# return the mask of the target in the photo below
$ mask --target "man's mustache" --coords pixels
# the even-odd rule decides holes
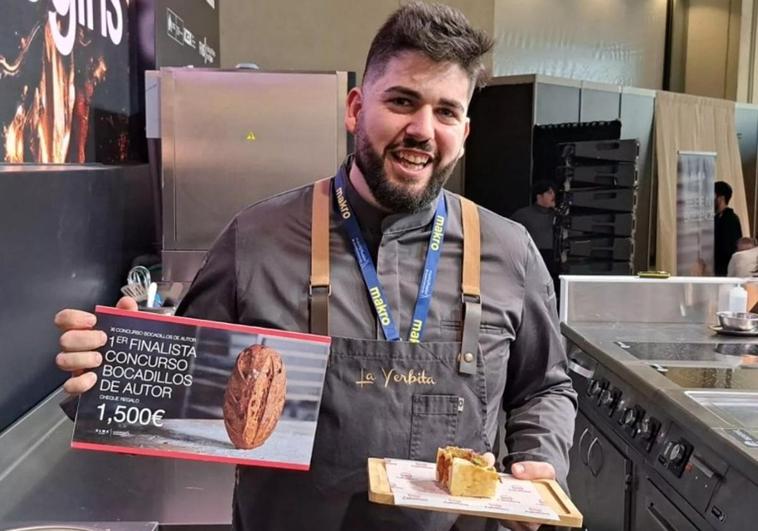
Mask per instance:
[[[388,150],[390,151],[396,149],[400,148],[415,149],[427,153],[430,157],[435,158],[435,154],[430,141],[426,140],[421,141],[411,138],[404,138],[402,142],[398,144],[391,145]]]

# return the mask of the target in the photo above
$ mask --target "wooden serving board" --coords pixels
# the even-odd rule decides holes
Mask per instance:
[[[497,516],[501,519],[569,527],[581,527],[583,519],[582,515],[555,480],[534,480],[532,482],[543,499],[555,512],[559,516],[559,521],[537,519],[524,516],[505,513]],[[389,482],[384,460],[380,458],[368,458],[369,489],[369,500],[375,503],[389,505],[395,505],[394,497]],[[489,518],[493,518],[493,514],[474,511],[447,510],[443,508],[429,508],[425,507],[422,509],[456,513]]]

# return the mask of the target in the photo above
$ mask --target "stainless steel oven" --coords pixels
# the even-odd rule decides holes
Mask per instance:
[[[162,182],[162,235],[164,280],[191,282],[209,246],[223,228],[239,210],[262,199],[334,174],[347,152],[347,134],[344,127],[344,111],[350,76],[345,72],[276,72],[187,68],[164,68],[157,72],[147,72],[147,107],[148,137],[159,136]]]

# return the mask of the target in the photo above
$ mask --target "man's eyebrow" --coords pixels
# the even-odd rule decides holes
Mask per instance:
[[[401,86],[392,86],[383,91],[384,95],[393,94],[401,94],[413,99],[419,100],[422,99],[421,93],[407,87]],[[462,112],[466,112],[464,107],[459,101],[443,98],[438,101],[444,106],[457,109]]]

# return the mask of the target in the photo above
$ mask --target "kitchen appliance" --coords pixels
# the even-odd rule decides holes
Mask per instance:
[[[205,254],[219,233],[239,210],[262,199],[334,174],[347,153],[347,136],[344,126],[344,110],[350,75],[345,72],[268,72],[253,70],[224,70],[193,68],[164,68],[146,74],[146,99],[147,137],[161,139],[162,211],[162,252],[164,280],[190,282],[197,271]]]
[[[753,356],[758,355],[758,343],[726,342],[722,343],[712,342],[706,343],[684,342],[663,342],[615,341],[616,345],[623,349],[639,360],[644,361],[655,367],[694,367],[695,369],[718,368],[734,369],[739,368],[742,362],[742,356]],[[698,387],[693,385],[686,385],[686,387]],[[661,370],[664,374],[668,372]]]
[[[555,243],[557,266],[561,273],[584,273],[589,265],[596,274],[628,274],[633,270],[634,256],[634,234],[636,214],[638,140],[602,140],[559,143],[560,160],[555,170],[558,185],[561,191],[556,208],[555,233]]]
[[[579,394],[580,408],[569,485],[578,507],[585,512],[587,529],[749,530],[758,516],[758,508],[745,500],[758,499],[758,376],[755,363],[758,343],[654,342],[615,341],[620,353],[628,353],[631,361],[622,368],[594,352],[588,353],[571,344],[574,386]],[[602,501],[595,498],[597,490],[623,511],[602,509]]]

